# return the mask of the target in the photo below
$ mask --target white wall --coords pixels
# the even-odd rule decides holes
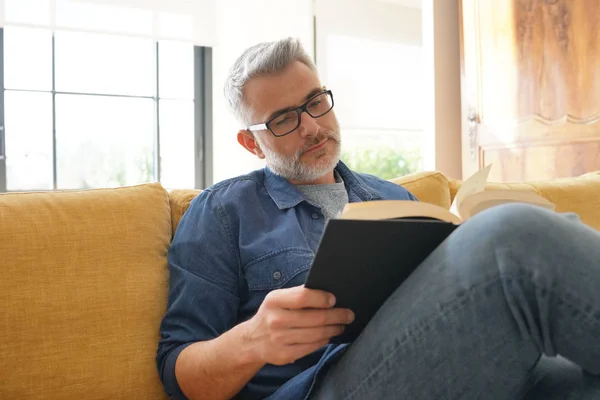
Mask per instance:
[[[313,9],[312,0],[217,0],[217,44],[213,48],[213,158],[213,181],[217,182],[224,179],[246,173],[254,169],[261,168],[265,164],[239,145],[236,136],[240,126],[230,112],[224,100],[223,85],[230,67],[244,49],[259,42],[276,40],[289,36],[300,38],[309,54],[313,54]]]

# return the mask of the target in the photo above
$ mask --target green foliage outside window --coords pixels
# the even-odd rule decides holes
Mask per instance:
[[[418,150],[404,149],[400,149],[392,147],[380,146],[376,147],[357,147],[350,149],[342,149],[341,156],[341,160],[351,169],[355,171],[371,174],[383,179],[392,179],[415,172],[421,169],[422,157]]]

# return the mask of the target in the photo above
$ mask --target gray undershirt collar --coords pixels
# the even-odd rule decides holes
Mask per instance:
[[[309,202],[320,207],[326,220],[333,218],[340,213],[348,202],[348,195],[343,181],[340,175],[334,169],[334,175],[336,183],[330,184],[300,185],[297,186],[298,190],[304,195]]]

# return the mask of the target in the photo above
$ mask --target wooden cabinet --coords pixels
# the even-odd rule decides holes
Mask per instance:
[[[459,0],[461,52],[462,142],[463,175],[468,176],[483,165],[494,163],[489,180],[502,181],[549,179],[572,176],[600,169],[600,0]]]

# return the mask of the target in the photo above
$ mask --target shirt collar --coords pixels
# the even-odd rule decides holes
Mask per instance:
[[[294,207],[303,201],[307,200],[303,194],[292,184],[286,179],[274,173],[267,167],[265,167],[265,178],[264,182],[267,192],[279,209],[288,209]],[[349,201],[359,201],[380,200],[381,196],[366,184],[361,176],[353,172],[340,160],[335,168],[341,177],[344,183],[349,196]]]

